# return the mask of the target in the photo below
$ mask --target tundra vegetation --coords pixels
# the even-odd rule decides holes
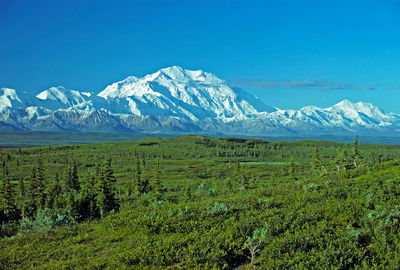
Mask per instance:
[[[270,142],[253,139],[225,138],[212,138],[196,135],[190,135],[168,139],[151,138],[135,142],[105,143],[24,148],[2,148],[0,152],[0,269],[28,268],[55,269],[61,268],[160,269],[171,268],[221,269],[246,268],[275,269],[289,268],[320,269],[379,268],[396,269],[400,263],[400,146],[358,144],[358,137],[353,143],[347,144],[322,141]]]

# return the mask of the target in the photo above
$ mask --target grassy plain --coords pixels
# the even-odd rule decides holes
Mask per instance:
[[[39,227],[22,233],[18,223],[2,223],[2,233],[13,231],[0,240],[0,268],[72,269],[77,268],[100,269],[176,269],[180,268],[203,269],[227,269],[253,267],[261,269],[279,269],[286,268],[309,269],[396,268],[400,263],[400,146],[361,144],[357,146],[360,155],[355,164],[352,156],[354,145],[324,141],[270,142],[254,139],[226,138],[208,138],[197,134],[172,138],[150,138],[133,142],[123,142],[34,147],[30,148],[2,148],[0,158],[5,161],[19,207],[23,199],[19,200],[18,185],[20,177],[28,187],[32,170],[40,159],[43,163],[46,185],[52,184],[71,162],[76,162],[80,184],[84,184],[85,175],[92,173],[97,164],[101,164],[107,159],[111,159],[116,181],[116,194],[120,204],[119,211],[113,211],[103,218],[81,220],[68,226]],[[141,178],[150,181],[150,191],[139,192],[137,186],[138,157],[140,162]],[[161,190],[156,192],[156,172],[160,166]],[[252,250],[259,241],[259,245],[254,251],[254,264],[250,264]],[[319,158],[314,156],[317,147]]]

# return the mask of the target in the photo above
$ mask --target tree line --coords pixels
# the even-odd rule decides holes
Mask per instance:
[[[4,223],[24,219],[34,219],[41,210],[48,209],[64,209],[77,221],[89,220],[97,218],[102,218],[112,211],[118,211],[119,207],[119,202],[116,195],[116,180],[112,166],[112,160],[108,159],[102,164],[97,165],[93,170],[89,170],[83,178],[78,176],[77,162],[70,162],[63,171],[61,178],[57,173],[54,179],[50,180],[46,176],[42,160],[39,159],[33,169],[27,182],[21,176],[17,185],[12,185],[9,175],[6,162],[2,162],[2,182],[0,188],[0,223]]]

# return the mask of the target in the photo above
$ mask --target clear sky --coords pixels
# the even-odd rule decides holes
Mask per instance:
[[[0,87],[9,87],[36,93],[52,86],[62,85],[70,89],[98,92],[107,85],[131,75],[142,76],[167,66],[178,65],[188,69],[200,69],[211,72],[235,85],[243,88],[261,98],[265,103],[285,109],[297,109],[305,105],[330,106],[343,99],[370,102],[381,107],[386,111],[400,113],[400,1],[382,0],[313,1],[279,0],[270,1],[176,0],[166,1],[146,0],[141,1],[79,0],[59,0],[40,1],[0,0]]]

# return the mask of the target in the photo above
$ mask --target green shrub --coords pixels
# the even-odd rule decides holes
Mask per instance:
[[[210,206],[207,207],[206,210],[208,214],[208,215],[215,216],[226,214],[230,213],[231,212],[231,208],[226,205],[222,202],[221,203],[217,202],[215,202],[214,205]]]
[[[35,219],[23,218],[20,223],[19,234],[25,234],[33,232],[37,232],[42,233],[47,232],[56,228],[56,227],[63,226],[72,225],[76,224],[76,220],[67,210],[63,209],[50,209],[46,208],[37,212]]]

